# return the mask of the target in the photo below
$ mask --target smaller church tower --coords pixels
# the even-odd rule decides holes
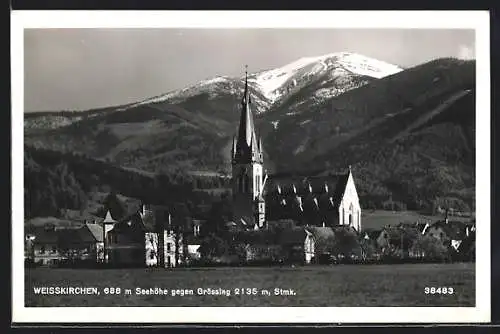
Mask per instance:
[[[241,110],[240,121],[237,136],[233,138],[233,142],[231,155],[232,159],[232,183],[233,205],[233,219],[236,221],[241,221],[250,226],[254,226],[258,228],[264,227],[265,219],[265,203],[262,195],[264,182],[263,154],[261,138],[256,135],[251,106],[251,99],[248,87],[248,74],[246,70],[244,93],[241,102]]]

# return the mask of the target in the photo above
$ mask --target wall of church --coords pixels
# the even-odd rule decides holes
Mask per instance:
[[[263,169],[262,164],[254,163],[252,164],[239,164],[233,165],[233,217],[234,220],[238,220],[243,219],[250,224],[254,224],[256,209],[259,213],[259,226],[263,225],[263,221],[265,216],[265,211],[264,206],[255,204],[255,197],[262,191],[263,173]]]
[[[339,223],[342,225],[350,225],[354,227],[357,231],[361,231],[361,208],[359,203],[359,199],[354,182],[352,175],[350,174],[347,182],[345,191],[341,203],[339,207]]]
[[[262,190],[261,187],[263,179],[263,170],[262,165],[258,164],[253,164],[252,168],[253,170],[253,193],[254,197],[258,195]]]

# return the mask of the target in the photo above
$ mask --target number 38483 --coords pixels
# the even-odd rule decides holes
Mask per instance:
[[[452,294],[454,293],[454,289],[451,287],[425,287],[424,292],[426,294],[432,294],[430,295],[437,294]]]

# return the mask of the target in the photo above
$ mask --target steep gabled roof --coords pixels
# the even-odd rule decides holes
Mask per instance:
[[[44,226],[30,226],[26,229],[25,234],[29,234],[35,236],[35,238],[33,241],[34,244],[56,244],[58,241],[58,232],[54,229],[48,228]]]
[[[91,234],[93,238],[96,242],[103,242],[103,230],[101,226],[97,224],[87,224],[81,229],[87,229]]]
[[[153,212],[147,212],[146,214],[140,217],[145,230],[145,231],[150,232],[156,232],[158,229],[156,225],[156,221],[155,216]]]
[[[467,224],[459,221],[448,221],[448,223],[445,222],[447,221],[439,221],[430,226],[433,227],[438,228],[440,227],[446,234],[451,240],[462,240],[466,238],[466,230]]]
[[[307,217],[315,221],[320,221],[329,216],[339,208],[349,177],[349,171],[348,173],[325,175],[327,176],[307,176],[290,173],[281,173],[269,175],[265,188],[265,194],[266,204],[269,209],[268,219],[277,219]]]
[[[335,238],[335,234],[334,230],[330,227],[309,227],[308,229],[311,233],[312,234],[315,241],[315,247],[316,251],[323,252],[327,251],[327,249],[329,245],[329,241],[334,239]]]

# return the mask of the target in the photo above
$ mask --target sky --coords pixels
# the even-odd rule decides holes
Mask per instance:
[[[81,110],[135,102],[181,88],[218,75],[241,76],[247,63],[249,73],[282,66],[303,57],[318,56],[335,52],[353,52],[407,68],[441,57],[454,57],[464,59],[475,59],[474,30],[450,29],[243,29],[201,29],[143,28],[67,29],[24,29],[24,103],[26,112],[37,111]]]

